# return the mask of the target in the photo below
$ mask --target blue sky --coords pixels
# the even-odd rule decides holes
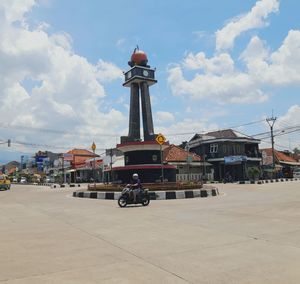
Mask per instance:
[[[275,124],[278,129],[300,125],[299,87],[300,83],[300,33],[299,20],[300,2],[295,0],[278,1],[274,0],[245,1],[235,0],[220,1],[208,0],[120,1],[23,0],[3,0],[0,6],[1,37],[0,58],[3,62],[0,74],[4,79],[0,81],[0,98],[6,103],[1,107],[2,115],[0,141],[12,140],[12,148],[0,144],[0,162],[19,158],[21,153],[33,153],[39,149],[57,151],[63,151],[73,147],[89,147],[94,140],[100,152],[117,144],[119,136],[127,133],[128,121],[129,89],[122,87],[122,72],[130,68],[127,64],[133,49],[137,45],[147,53],[150,65],[157,68],[156,75],[158,83],[150,89],[156,133],[163,132],[172,144],[190,139],[193,133],[225,128],[255,121],[261,122],[247,126],[241,126],[236,129],[250,135],[267,131],[268,127],[262,120],[273,113],[279,118]],[[300,138],[297,132],[277,138],[278,149],[288,149],[300,146]],[[264,140],[263,147],[269,147],[268,140]]]

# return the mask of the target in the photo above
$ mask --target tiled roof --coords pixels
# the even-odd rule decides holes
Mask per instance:
[[[298,162],[295,159],[289,156],[282,152],[275,150],[274,149],[275,158],[277,161],[290,162]],[[267,155],[268,156],[272,156],[272,148],[268,148],[266,149],[262,149],[259,151],[264,151]]]
[[[95,157],[99,157],[99,155],[97,155],[92,152],[85,149],[74,149],[67,152],[69,154],[73,154],[73,156],[71,162],[72,167],[76,167],[75,168],[82,165],[83,164],[85,165],[86,160]]]
[[[85,149],[74,149],[69,151],[66,153],[70,154],[82,156],[94,157],[95,154],[92,152]],[[97,154],[96,156],[98,156]]]
[[[296,154],[295,156],[294,154],[294,159],[300,162],[300,154]]]
[[[210,136],[217,138],[236,138],[238,137],[235,132],[231,129],[225,129],[227,130],[222,130],[211,132],[206,133],[205,135]]]
[[[241,138],[254,139],[253,137],[246,135],[235,130],[229,129],[224,129],[226,130],[222,130],[210,132],[203,134],[195,134],[193,138],[190,140],[192,141],[197,139],[200,138],[205,140],[213,138],[216,139],[230,139]]]
[[[7,169],[7,174],[9,175],[13,174],[16,170],[16,167],[14,167],[10,168],[8,171]]]
[[[187,160],[188,155],[193,157],[193,162],[198,162],[202,160],[200,156],[194,153],[186,151],[183,149],[179,147],[174,145],[170,145],[169,147],[165,149],[163,154],[164,156],[164,161],[171,162],[186,162]]]

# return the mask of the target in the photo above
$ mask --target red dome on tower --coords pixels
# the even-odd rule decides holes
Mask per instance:
[[[147,66],[148,60],[147,56],[145,52],[141,50],[140,51],[138,47],[134,49],[134,51],[131,56],[131,60],[129,61],[129,65],[131,66],[138,65],[143,66]]]
[[[131,61],[135,63],[136,65],[140,65],[142,62],[147,61],[148,61],[146,53],[140,50],[134,50],[136,51],[132,54],[131,59]]]

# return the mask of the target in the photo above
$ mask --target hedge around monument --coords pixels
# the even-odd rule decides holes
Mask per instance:
[[[151,191],[160,191],[177,190],[198,189],[203,188],[203,183],[199,182],[181,183],[183,182],[165,182],[163,183],[143,183],[143,188],[149,189]],[[91,191],[113,192],[120,192],[126,185],[127,184],[120,185],[122,184],[89,184],[88,186],[88,190]]]

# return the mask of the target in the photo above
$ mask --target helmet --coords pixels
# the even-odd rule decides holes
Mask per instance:
[[[133,177],[133,179],[137,180],[139,176],[138,175],[137,173],[134,173],[132,177]]]

